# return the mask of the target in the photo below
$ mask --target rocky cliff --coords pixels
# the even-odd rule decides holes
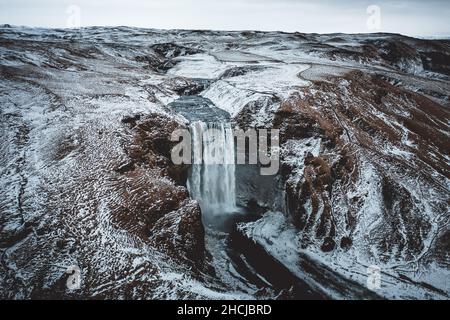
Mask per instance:
[[[389,298],[448,298],[450,291],[449,204],[450,46],[449,40],[424,40],[389,34],[353,35],[337,34],[329,35],[265,32],[164,31],[129,28],[89,28],[76,30],[38,29],[3,26],[0,30],[1,177],[0,218],[0,298],[215,298],[286,297],[286,293],[245,288],[225,280],[206,240],[199,204],[190,198],[186,185],[188,167],[173,165],[170,160],[170,132],[187,125],[189,109],[179,113],[170,103],[182,96],[198,95],[229,114],[235,124],[243,127],[280,128],[281,167],[272,191],[253,192],[259,183],[251,184],[251,176],[236,189],[249,193],[238,195],[243,205],[258,209],[258,219],[237,224],[238,231],[281,265],[324,296],[343,298],[374,298],[366,289],[367,267],[375,265],[381,269],[382,286],[373,294]],[[69,266],[78,266],[82,277],[80,289],[72,290],[66,287]]]

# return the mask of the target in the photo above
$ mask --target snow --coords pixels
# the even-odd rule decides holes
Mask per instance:
[[[271,255],[301,279],[305,280],[310,286],[326,293],[337,299],[347,299],[352,298],[352,291],[343,291],[334,289],[325,281],[341,281],[351,289],[350,282],[345,284],[346,281],[356,281],[364,290],[368,290],[367,285],[368,274],[367,269],[371,263],[357,261],[349,254],[342,252],[332,255],[324,255],[318,251],[301,249],[299,235],[296,229],[282,212],[269,212],[264,213],[262,218],[255,222],[239,224],[238,228],[245,235],[260,245]],[[381,288],[373,290],[375,294],[393,299],[409,299],[413,298],[420,299],[427,299],[433,296],[439,299],[445,299],[444,295],[435,295],[423,288],[419,288],[407,282],[398,282],[396,270],[381,267]],[[302,266],[301,260],[313,261],[317,269],[338,274],[344,278],[331,278],[329,273],[322,283],[308,273]],[[444,272],[440,267],[434,275],[440,274],[440,281],[449,282],[446,278],[442,276],[442,271],[448,275],[448,271]],[[437,279],[430,281],[428,276],[424,278],[440,287],[446,288],[445,283],[438,283]],[[360,294],[355,288],[354,294]]]
[[[56,30],[20,27],[0,27],[3,41],[0,47],[0,65],[3,71],[0,92],[2,142],[0,146],[0,186],[2,190],[0,229],[5,246],[2,250],[1,282],[7,284],[13,281],[15,286],[8,298],[28,298],[33,288],[22,284],[35,283],[42,272],[46,286],[50,287],[62,276],[69,265],[77,264],[93,270],[91,297],[102,297],[107,293],[116,293],[138,279],[152,288],[137,297],[154,298],[245,299],[254,297],[256,287],[246,286],[222,249],[226,246],[223,234],[208,235],[206,244],[209,251],[215,253],[211,263],[217,272],[217,278],[193,279],[189,267],[174,262],[166,253],[157,250],[138,237],[116,226],[109,206],[120,201],[121,193],[116,189],[114,168],[126,157],[123,147],[130,139],[120,120],[125,116],[154,113],[166,115],[185,125],[187,120],[168,109],[166,105],[179,97],[173,87],[179,78],[211,80],[211,85],[199,94],[236,118],[245,106],[253,107],[256,113],[249,124],[257,126],[270,125],[275,112],[284,101],[296,93],[302,100],[321,91],[310,89],[314,82],[344,75],[352,70],[381,75],[400,88],[423,94],[443,105],[448,105],[449,80],[447,75],[423,70],[420,61],[403,61],[395,67],[378,60],[336,59],[329,52],[342,48],[360,53],[364,41],[391,39],[392,35],[309,35],[272,33],[206,32],[100,27],[75,30]],[[405,172],[366,151],[352,155],[360,163],[356,183],[344,189],[333,190],[337,235],[347,235],[344,210],[347,199],[363,199],[357,211],[357,224],[352,232],[353,246],[346,252],[338,248],[332,253],[320,252],[318,242],[301,250],[301,232],[294,227],[286,214],[270,211],[257,221],[239,225],[240,230],[298,276],[317,289],[330,292],[334,297],[349,298],[348,294],[326,284],[304,270],[301,263],[311,263],[331,276],[334,282],[353,280],[365,289],[368,265],[378,264],[382,271],[382,287],[377,293],[388,298],[443,298],[438,294],[398,279],[398,273],[403,272],[416,281],[423,281],[448,292],[449,270],[434,262],[422,263],[433,248],[435,237],[448,223],[448,190],[450,179],[427,165],[421,164],[422,172]],[[407,259],[395,248],[399,255],[384,263],[379,257],[383,254],[376,246],[371,233],[385,220],[381,187],[380,167],[410,194],[412,204],[420,217],[431,223],[429,234],[421,239],[422,250]],[[394,130],[401,140],[394,143],[380,142],[375,146],[384,155],[413,164],[420,163],[415,153],[420,146],[410,130],[393,116],[411,117],[409,110],[388,102],[382,106],[391,112],[366,110]],[[305,155],[310,152],[315,156],[325,156],[322,138],[290,139],[281,146],[282,163],[293,169],[287,181],[296,184],[302,182]],[[164,73],[149,70],[134,58],[152,54],[151,44],[171,42],[199,49],[201,53],[174,58],[175,66]],[[245,73],[228,78],[221,75],[232,67],[255,67]],[[449,156],[431,146],[426,156],[448,162]],[[341,79],[338,93],[350,100],[349,81]],[[407,219],[399,218],[398,229],[401,237],[406,237]],[[54,248],[58,238],[67,241],[63,249]],[[445,128],[450,122],[444,117],[434,123]],[[331,107],[338,94],[334,93],[325,97]],[[155,181],[155,174],[149,171],[144,179]],[[160,185],[174,183],[167,178],[159,178]],[[352,294],[361,294],[361,289],[352,287]],[[411,101],[400,101],[409,107],[414,107]],[[434,179],[438,182],[432,185],[425,177]],[[322,111],[318,105],[313,105],[314,111]],[[306,200],[305,207],[311,207],[311,200]],[[337,156],[330,154],[331,163]]]
[[[277,94],[286,98],[294,91],[292,90],[300,87],[307,86],[310,82],[302,80],[297,75],[309,67],[305,64],[292,65],[286,64],[268,64],[262,70],[250,72],[243,75],[227,79],[227,82],[236,87],[242,90],[244,90],[264,93]],[[256,78],[258,81],[254,82]]]
[[[206,91],[202,92],[202,96],[211,100],[217,107],[222,109],[230,113],[231,117],[235,117],[242,109],[248,102],[254,101],[258,98],[262,96],[261,94],[239,89],[230,84],[226,81],[218,80],[211,85]]]
[[[304,162],[305,157],[309,153],[316,157],[319,156],[321,143],[321,138],[309,138],[298,140],[289,139],[286,143],[282,145],[281,152],[282,161],[294,170],[291,176],[295,178],[297,182],[303,178]]]
[[[218,77],[226,70],[231,66],[221,62],[214,58],[214,56],[207,54],[196,54],[190,56],[178,58],[177,60],[180,61],[172,68],[168,71],[168,74],[179,76],[194,78],[207,79],[214,79]]]
[[[252,295],[247,295],[240,292],[221,292],[211,289],[207,287],[199,281],[180,273],[167,272],[169,273],[162,273],[159,279],[171,284],[175,288],[162,287],[158,289],[155,293],[156,296],[160,295],[167,299],[178,299],[179,297],[176,289],[191,293],[195,295],[197,299],[214,300],[248,300],[252,299]],[[169,293],[173,292],[173,294]]]
[[[202,93],[202,96],[208,98],[218,107],[228,112],[234,117],[240,112],[245,105],[262,97],[269,97],[275,95],[281,98],[286,98],[294,92],[296,88],[308,85],[308,82],[302,80],[296,75],[300,72],[308,67],[305,65],[268,65],[260,71],[252,71],[240,76],[236,76],[229,79],[219,80],[215,81],[209,88]],[[254,78],[259,79],[255,84]]]
[[[228,51],[223,51],[213,52],[212,54],[217,60],[222,61],[231,62],[254,63],[258,63],[266,61],[273,61],[273,59],[258,55],[242,51],[238,51],[226,50]]]

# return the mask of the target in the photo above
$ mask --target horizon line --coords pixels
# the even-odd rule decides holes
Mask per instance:
[[[309,32],[295,31],[252,29],[214,29],[192,28],[175,28],[153,27],[149,27],[126,25],[89,25],[81,26],[76,28],[70,27],[44,26],[20,25],[16,25],[8,23],[1,23],[0,28],[18,28],[41,29],[45,29],[62,30],[67,31],[71,30],[75,31],[80,29],[99,28],[129,28],[147,30],[176,31],[199,31],[222,32],[250,32],[273,33],[296,34],[306,34],[329,35],[343,34],[346,35],[380,35],[384,34],[389,35],[395,35],[420,39],[438,39],[445,40],[450,39],[450,32],[446,33],[424,34],[405,34],[397,32],[382,31],[372,32],[363,32],[349,33],[337,31],[337,32],[322,33],[318,32]]]

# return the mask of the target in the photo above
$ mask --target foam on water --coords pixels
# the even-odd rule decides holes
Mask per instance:
[[[190,128],[192,136],[192,147],[193,163],[188,181],[188,188],[192,197],[199,201],[203,214],[208,218],[229,213],[236,212],[235,160],[235,156],[234,137],[230,123],[207,123],[198,121],[191,124]]]

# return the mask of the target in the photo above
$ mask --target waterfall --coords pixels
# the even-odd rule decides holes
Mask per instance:
[[[216,215],[220,215],[234,212],[236,208],[235,173],[235,154],[234,137],[230,123],[206,123],[198,121],[191,124],[190,128],[192,141],[192,155],[193,161],[188,182],[188,188],[192,198],[198,200],[203,213],[207,218]]]

